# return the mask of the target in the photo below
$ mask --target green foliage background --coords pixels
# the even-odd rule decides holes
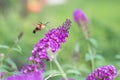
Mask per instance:
[[[99,54],[100,58],[96,60],[96,67],[109,64],[114,64],[117,68],[118,71],[120,68],[120,41],[120,27],[119,29],[120,21],[120,0],[68,0],[66,4],[55,6],[46,6],[41,13],[28,13],[27,17],[22,17],[21,13],[22,9],[23,9],[20,1],[16,0],[8,0],[5,9],[0,9],[0,44],[12,46],[13,43],[17,37],[20,32],[24,32],[24,33],[23,37],[19,43],[22,49],[23,53],[24,54],[19,54],[15,52],[11,53],[9,53],[11,57],[15,62],[17,65],[19,69],[23,64],[28,63],[26,59],[27,57],[31,55],[31,51],[33,48],[34,44],[38,42],[44,35],[46,33],[46,29],[39,32],[36,33],[38,34],[33,34],[32,31],[34,28],[33,24],[39,23],[41,20],[41,22],[45,22],[49,21],[50,22],[47,27],[49,29],[60,26],[65,20],[67,18],[71,19],[72,21],[72,25],[69,33],[69,37],[67,38],[67,42],[64,44],[62,44],[60,53],[58,57],[58,61],[59,60],[61,64],[71,64],[71,65],[75,64],[73,60],[73,54],[75,45],[79,40],[81,45],[80,47],[79,60],[76,64],[77,68],[83,69],[89,73],[89,62],[85,62],[86,45],[79,27],[74,21],[72,15],[73,11],[76,9],[80,9],[84,11],[88,17],[89,19],[89,25],[91,33],[91,36],[95,39],[96,39],[98,45],[97,50],[97,54]],[[0,53],[6,53],[6,51],[1,49],[0,48]],[[115,80],[119,80],[119,77]]]

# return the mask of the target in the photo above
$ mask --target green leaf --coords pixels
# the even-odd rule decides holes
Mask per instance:
[[[85,55],[85,59],[86,61],[90,61],[91,59],[91,57],[89,53],[86,53]]]
[[[17,71],[11,72],[7,70],[4,68],[0,67],[0,72],[5,72],[6,76],[17,74],[19,74],[19,72]]]
[[[98,54],[96,54],[95,59],[104,60],[105,60],[103,56]]]
[[[22,50],[20,46],[18,44],[16,48],[15,47],[11,49],[14,51],[18,52],[22,54]]]
[[[115,57],[116,59],[120,59],[120,55],[116,55]]]
[[[0,45],[0,48],[5,49],[9,49],[9,46],[5,45]]]
[[[64,63],[63,68],[68,69],[75,69],[75,66],[69,64],[65,64]]]
[[[73,74],[80,75],[80,71],[74,69],[70,69],[66,71],[68,74]]]
[[[11,65],[11,68],[15,70],[17,70],[17,67],[15,63],[9,58],[8,57],[5,61],[10,65]]]
[[[5,59],[5,55],[2,53],[0,53],[0,62],[1,62]]]
[[[21,51],[17,48],[12,48],[12,51],[15,51],[21,53]]]
[[[56,70],[48,70],[50,71],[46,71],[44,74],[45,77],[51,74],[60,74],[60,72]]]
[[[91,38],[89,40],[88,38],[88,42],[91,43],[89,44],[95,48],[98,48],[98,45],[95,39]]]
[[[45,78],[44,80],[48,80],[49,78],[61,75],[61,74],[59,71],[55,70],[51,70],[49,71],[48,71],[43,74]]]
[[[0,65],[0,72],[7,72],[7,71],[4,67],[3,69]]]
[[[17,47],[21,52],[22,50],[22,49],[18,44]]]
[[[10,71],[10,68],[9,67],[5,65],[1,65],[0,68],[1,70]]]

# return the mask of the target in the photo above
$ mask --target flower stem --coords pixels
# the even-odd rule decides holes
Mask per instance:
[[[64,80],[68,80],[66,75],[61,66],[57,60],[58,59],[54,58],[54,61],[56,65],[61,73],[62,77],[63,75]]]
[[[88,45],[88,49],[90,56],[91,60],[90,58],[91,61],[91,66],[93,71],[94,69],[94,57],[92,48]]]
[[[50,70],[52,70],[52,62],[50,60]]]
[[[90,38],[90,33],[89,28],[87,24],[83,24],[81,25],[82,27],[82,31],[86,40],[88,41]],[[94,52],[92,48],[89,43],[90,42],[86,42],[88,43],[88,51],[90,55],[91,65],[93,71],[94,69]],[[80,24],[79,23],[79,25],[80,25]]]

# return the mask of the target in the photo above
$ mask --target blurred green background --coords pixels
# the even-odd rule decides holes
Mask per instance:
[[[74,49],[75,45],[79,40],[80,42],[80,46],[79,59],[77,63],[76,64],[77,68],[79,66],[80,69],[86,68],[89,69],[89,67],[86,61],[85,60],[85,51],[86,53],[85,46],[83,36],[80,30],[80,27],[74,22],[72,14],[75,9],[80,9],[85,12],[85,13],[89,19],[89,26],[91,35],[97,42],[98,46],[96,50],[98,54],[102,56],[100,58],[96,60],[96,67],[103,65],[112,64],[116,66],[119,71],[120,67],[120,34],[120,27],[119,29],[120,21],[120,0],[68,0],[65,4],[53,6],[49,5],[46,5],[42,10],[42,11],[35,13],[27,11],[21,0],[0,0],[0,43],[1,45],[5,45],[12,46],[12,45],[16,39],[20,32],[24,32],[24,34],[22,38],[19,43],[22,49],[23,54],[20,54],[16,52],[9,53],[11,57],[15,62],[18,66],[19,68],[24,64],[29,62],[26,60],[31,54],[31,52],[35,43],[36,43],[43,37],[47,30],[43,29],[45,30],[40,31],[35,34],[32,33],[33,29],[35,28],[33,24],[40,23],[38,22],[42,22],[44,23],[48,21],[50,22],[47,27],[49,29],[60,26],[66,19],[67,18],[71,19],[72,23],[72,25],[70,29],[69,36],[66,43],[62,44],[60,53],[58,57],[58,61],[59,60],[61,64],[69,64],[73,65],[75,63],[73,59]],[[6,53],[6,51],[2,49],[0,49],[0,53]],[[119,77],[118,79],[115,80],[119,80]]]

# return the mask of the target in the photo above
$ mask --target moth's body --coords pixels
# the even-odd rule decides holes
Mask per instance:
[[[37,33],[35,32],[41,30],[45,28],[48,22],[45,24],[41,23],[39,24],[35,24],[35,28],[36,27],[33,31],[33,33]]]

